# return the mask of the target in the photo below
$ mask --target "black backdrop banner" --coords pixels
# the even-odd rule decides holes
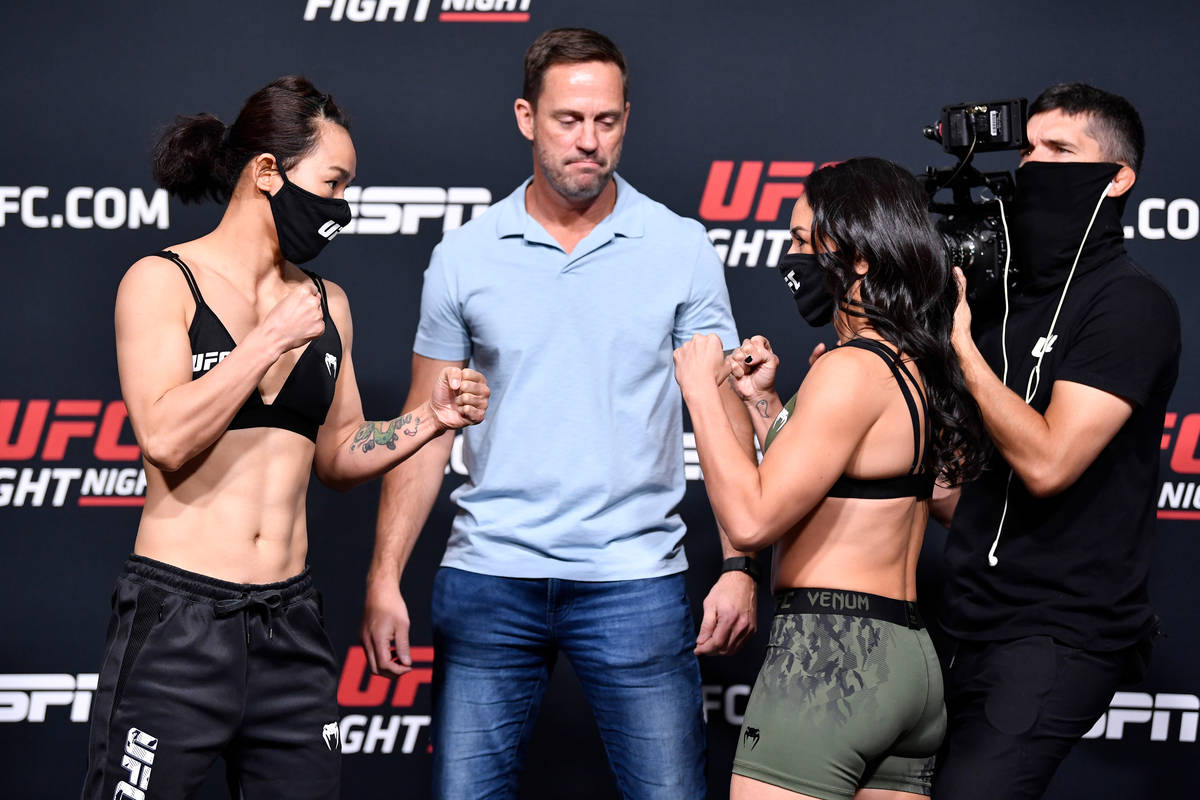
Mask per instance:
[[[1129,251],[1173,292],[1184,312],[1185,365],[1164,423],[1158,537],[1151,591],[1167,630],[1145,682],[1127,689],[1059,771],[1049,797],[1141,798],[1183,792],[1192,779],[1200,704],[1200,631],[1195,624],[1193,575],[1200,555],[1200,385],[1186,358],[1200,322],[1191,305],[1200,218],[1194,35],[1200,16],[1195,3],[1140,2],[944,4],[686,0],[287,0],[118,3],[6,3],[0,12],[5,120],[0,132],[0,259],[5,297],[0,315],[0,778],[4,797],[65,798],[79,793],[89,716],[115,575],[132,544],[144,488],[139,454],[119,396],[112,333],[113,300],[122,271],[140,256],[206,233],[220,217],[217,206],[184,207],[152,186],[148,155],[157,130],[177,113],[214,112],[230,123],[246,96],[280,74],[304,73],[352,114],[360,184],[347,193],[357,219],[315,265],[348,291],[356,322],[356,369],[368,418],[396,414],[405,395],[423,270],[439,237],[506,194],[531,171],[530,151],[515,129],[511,103],[520,92],[523,50],[543,29],[577,24],[602,30],[622,47],[630,64],[632,109],[621,172],[640,191],[705,224],[722,257],[739,332],[766,334],[784,358],[781,388],[799,383],[810,348],[831,333],[805,327],[774,267],[786,246],[789,205],[814,167],[857,155],[883,155],[916,170],[952,161],[920,132],[949,103],[1027,95],[1061,80],[1084,80],[1131,98],[1145,119],[1149,152],[1124,220]],[[465,473],[457,447],[448,479],[404,578],[417,669],[397,681],[369,676],[356,641],[379,482],[337,495],[314,481],[309,498],[310,561],[325,595],[331,639],[344,666],[340,690],[345,796],[426,797],[429,790],[430,587],[454,511],[446,498]],[[531,747],[522,797],[616,797],[595,725],[567,664],[558,665]],[[764,646],[769,597],[762,593],[760,635],[736,657],[703,659],[711,795],[725,798],[735,736]],[[689,434],[689,486],[682,511],[688,524],[689,586],[696,609],[719,569],[720,551]],[[927,617],[936,613],[944,530],[931,526],[919,574]],[[1013,168],[1013,153],[977,158],[985,170]],[[224,796],[216,770],[201,794]]]

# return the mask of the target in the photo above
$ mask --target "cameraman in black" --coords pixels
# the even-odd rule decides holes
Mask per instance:
[[[952,339],[968,385],[996,448],[985,476],[935,504],[935,515],[952,524],[945,551],[946,583],[942,627],[958,641],[947,675],[948,728],[932,789],[937,800],[1041,798],[1061,760],[1107,708],[1119,683],[1140,678],[1157,625],[1147,594],[1155,520],[1160,440],[1166,405],[1176,381],[1180,350],[1179,311],[1167,290],[1125,254],[1121,216],[1143,158],[1144,132],[1138,113],[1126,99],[1080,83],[1051,86],[1031,105],[1013,207],[1004,210],[1017,274],[1006,313],[973,324],[965,298],[959,302]],[[966,280],[956,269],[962,299]]]

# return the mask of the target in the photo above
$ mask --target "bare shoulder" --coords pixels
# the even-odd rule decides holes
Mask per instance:
[[[844,347],[833,349],[816,360],[802,383],[798,395],[798,402],[823,409],[824,414],[847,414],[854,418],[865,416],[872,419],[882,413],[886,403],[887,393],[880,390],[882,381],[891,379],[890,372],[877,355],[857,348]]]
[[[866,389],[873,385],[879,375],[880,368],[888,372],[878,355],[856,347],[837,347],[820,356],[812,366],[804,380],[805,385],[812,383],[814,387],[838,387],[843,391]]]
[[[189,293],[186,281],[178,266],[166,259],[158,256],[146,256],[133,263],[126,271],[119,284],[117,300],[119,305],[125,302],[153,301],[156,305],[177,298],[181,300]]]
[[[351,315],[348,296],[342,287],[333,281],[323,278],[322,281],[324,285],[330,313],[339,328],[347,326],[351,323]]]
[[[331,305],[335,303],[348,309],[349,305],[348,300],[348,296],[342,287],[333,281],[325,278],[321,278],[326,290],[328,301]]]

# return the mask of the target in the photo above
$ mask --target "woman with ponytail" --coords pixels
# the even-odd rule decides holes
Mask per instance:
[[[767,654],[749,701],[733,767],[731,798],[893,798],[929,795],[934,756],[945,732],[942,680],[936,654],[917,610],[915,572],[936,481],[951,486],[976,476],[983,460],[981,422],[949,343],[957,292],[941,243],[926,213],[926,196],[911,174],[882,159],[860,158],[820,169],[810,177],[791,217],[792,246],[781,264],[802,314],[812,326],[833,321],[839,344],[827,353],[819,346],[799,391],[784,405],[773,388],[779,359],[763,336],[752,337],[726,358],[713,337],[697,337],[676,352],[676,375],[691,415],[707,491],[716,516],[734,546],[747,551],[775,546],[773,570],[776,605]],[[730,379],[751,412],[764,455],[757,465],[740,450],[718,399],[717,384]]]
[[[157,183],[185,202],[224,202],[224,217],[209,234],[139,260],[127,271],[117,292],[115,319],[120,386],[144,460],[147,490],[136,539],[113,596],[113,612],[94,705],[84,798],[193,796],[217,756],[224,758],[233,797],[337,798],[339,771],[338,665],[324,632],[320,599],[308,574],[305,500],[310,474],[341,490],[380,474],[444,431],[479,422],[489,393],[482,375],[467,369],[446,369],[428,401],[387,422],[364,421],[351,355],[352,325],[347,296],[337,285],[297,266],[315,257],[352,218],[344,194],[357,166],[348,120],[332,99],[299,76],[280,78],[252,95],[230,128],[210,114],[179,118],[162,133],[153,158]]]

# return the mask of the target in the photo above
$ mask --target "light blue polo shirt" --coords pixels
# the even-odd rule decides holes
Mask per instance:
[[[465,430],[465,459],[470,478],[451,495],[459,507],[442,565],[495,576],[603,581],[652,577],[685,571],[684,524],[675,510],[685,491],[681,395],[674,380],[672,351],[696,333],[718,333],[727,350],[738,345],[721,263],[702,226],[645,197],[617,175],[617,199],[613,211],[568,255],[525,209],[526,181],[513,193],[443,239],[434,250],[425,277],[414,352],[436,360],[464,360],[486,376],[492,392],[485,421]]]

